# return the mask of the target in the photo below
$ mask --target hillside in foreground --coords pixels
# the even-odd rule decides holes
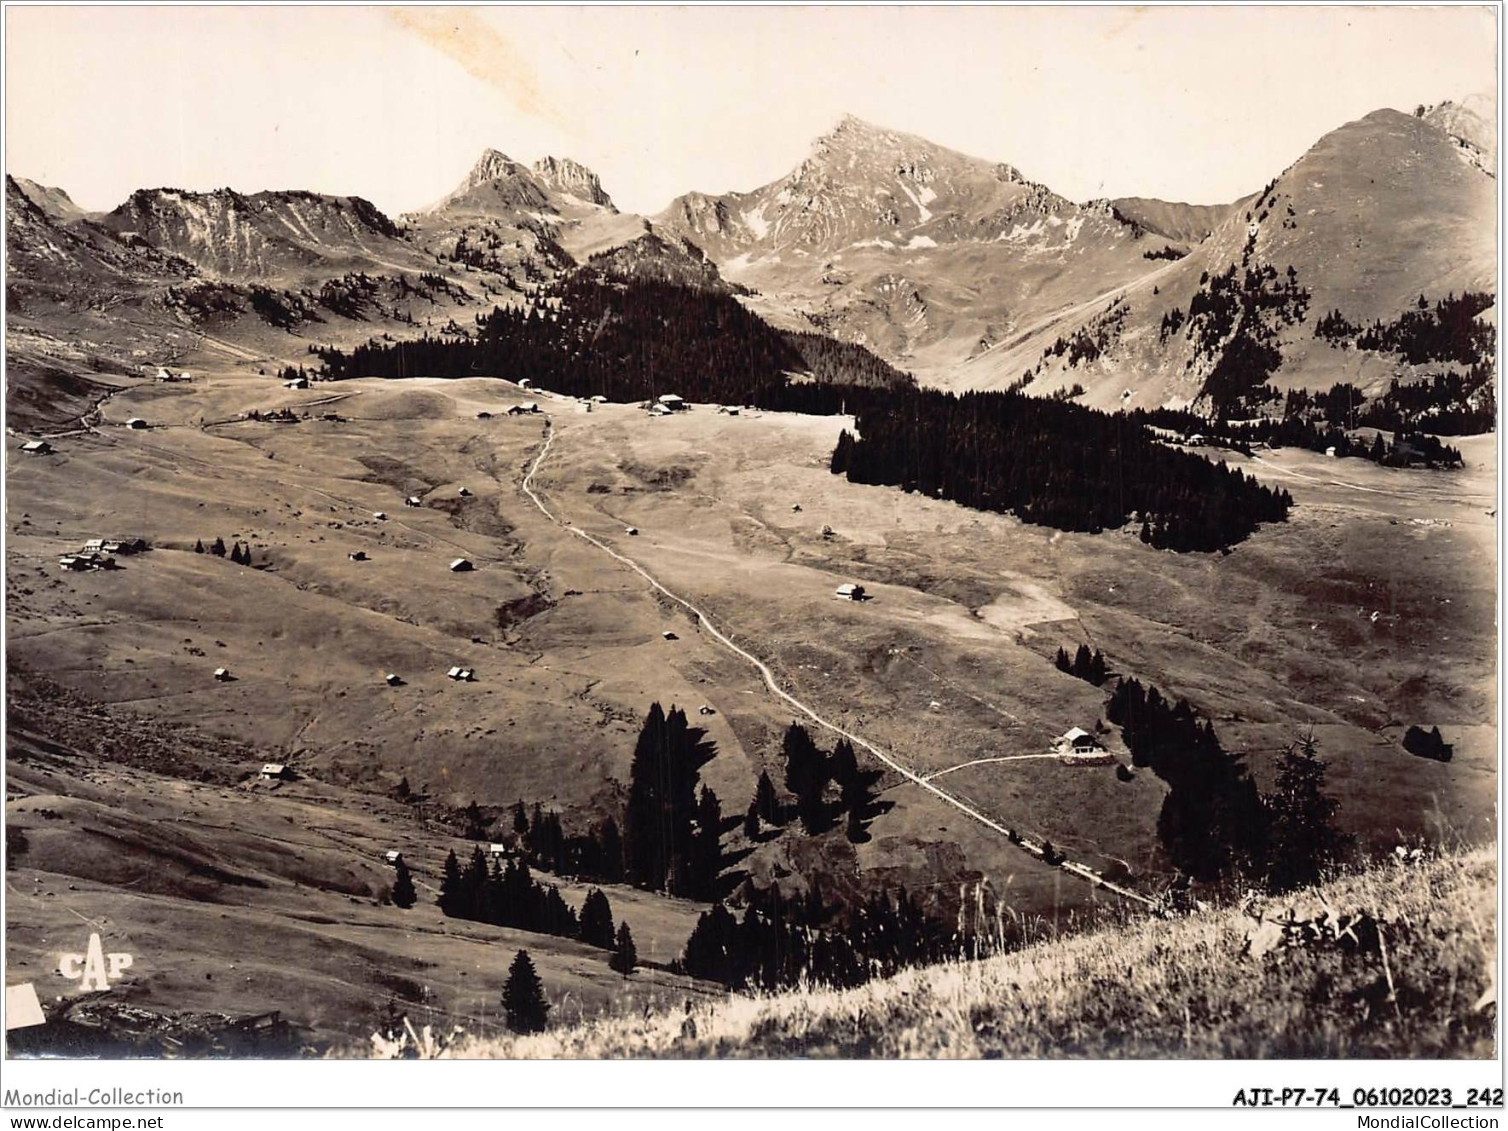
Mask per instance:
[[[849,1057],[907,1058],[1178,1057],[1182,1058],[1491,1057],[1497,1005],[1494,980],[1496,860],[1490,847],[1408,863],[1389,862],[1296,894],[1172,920],[1154,919],[1036,945],[1005,956],[916,969],[848,991],[805,990],[760,997],[735,997],[645,1018],[629,1017],[527,1037],[459,1044],[450,1053],[462,1057]]]

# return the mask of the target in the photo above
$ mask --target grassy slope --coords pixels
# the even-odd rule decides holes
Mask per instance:
[[[1069,367],[1065,358],[1050,359],[1029,389],[1036,396],[1081,383],[1088,392],[1077,402],[1108,409],[1185,403],[1198,396],[1211,362],[1194,357],[1187,331],[1161,340],[1160,319],[1175,308],[1187,314],[1203,273],[1217,274],[1240,262],[1251,222],[1258,229],[1253,259],[1283,272],[1291,264],[1311,297],[1305,321],[1278,333],[1284,364],[1273,376],[1275,387],[1326,387],[1346,379],[1367,390],[1384,390],[1395,373],[1409,373],[1396,357],[1335,349],[1314,338],[1314,321],[1337,307],[1356,322],[1395,319],[1423,292],[1432,299],[1465,290],[1492,290],[1494,273],[1493,180],[1465,163],[1447,135],[1410,116],[1385,109],[1330,132],[1279,177],[1263,205],[1243,205],[1188,257],[1172,265],[1149,263],[1151,271],[1122,291],[1130,309],[1119,342],[1097,361]],[[944,382],[951,388],[1004,388],[1042,360],[1045,348],[1103,313],[1107,299],[1071,313],[1031,334],[1007,336],[998,347],[957,368]]]
[[[81,948],[94,928],[108,949],[133,953],[132,972],[107,995],[109,1002],[168,1018],[204,1011],[238,1017],[278,1009],[313,1047],[363,1048],[388,1001],[397,1002],[414,1023],[486,1033],[500,1027],[498,996],[517,948],[529,949],[559,1018],[580,1019],[619,1009],[674,1008],[687,996],[717,992],[717,987],[660,970],[647,970],[629,986],[607,967],[607,952],[568,939],[446,918],[435,904],[445,854],[468,855],[471,846],[410,806],[307,778],[271,786],[254,778],[243,780],[244,752],[187,727],[158,726],[113,708],[23,694],[18,710],[15,672],[10,673],[5,825],[23,838],[7,849],[5,959],[12,980],[35,982],[50,1017],[84,994],[59,972],[59,954]],[[705,906],[606,885],[615,919],[628,922],[644,959],[661,965],[678,954]],[[390,847],[405,853],[420,899],[409,911],[387,904],[393,874],[381,859]],[[563,898],[578,909],[591,885],[560,880]]]
[[[1387,863],[1262,908],[1270,919],[1293,908],[1301,919],[1313,917],[1327,903],[1343,916],[1364,911],[1380,919],[1387,962],[1376,948],[1353,951],[1318,944],[1251,957],[1242,952],[1255,922],[1243,909],[1207,911],[1173,923],[1154,919],[1029,948],[1000,958],[913,970],[855,990],[796,992],[758,998],[738,997],[648,1019],[626,1018],[524,1038],[472,1043],[453,1051],[467,1057],[694,1057],[698,1056],[975,1057],[1210,1057],[1233,1058],[1377,1056],[1490,1058],[1496,1005],[1477,1005],[1494,980],[1496,863],[1491,849],[1480,848],[1407,867]],[[1388,975],[1396,986],[1396,1001],[1389,996]]]
[[[261,747],[244,765],[280,759],[333,784],[384,793],[404,777],[438,804],[507,806],[520,797],[561,806],[572,829],[599,817],[626,775],[638,722],[651,699],[717,711],[698,718],[720,750],[702,775],[736,817],[777,750],[791,712],[680,612],[657,603],[642,580],[546,520],[517,494],[517,478],[541,440],[538,418],[475,418],[525,396],[502,381],[353,382],[298,393],[240,367],[177,386],[148,384],[110,399],[96,432],[60,440],[56,457],[14,460],[8,472],[10,657],[92,698]],[[1105,693],[1053,669],[1052,649],[1092,639],[1117,667],[1199,704],[1269,788],[1271,757],[1304,726],[1317,727],[1345,825],[1373,849],[1449,827],[1475,842],[1493,836],[1492,437],[1481,437],[1462,473],[1404,472],[1281,452],[1250,468],[1297,495],[1296,517],[1224,558],[1154,553],[1125,535],[1067,535],[895,491],[837,481],[825,467],[840,420],[773,414],[727,417],[700,408],[652,424],[629,406],[580,407],[541,397],[560,434],[536,483],[559,514],[632,554],[774,665],[800,696],[928,773],[980,758],[1042,754],[1051,736],[1103,715]],[[785,870],[809,878],[822,848],[826,879],[940,890],[982,872],[1022,915],[1061,916],[1088,908],[1094,893],[892,778],[869,844],[781,837],[739,863],[765,883]],[[1155,822],[1164,787],[1148,773],[1121,783],[1110,766],[1069,768],[1041,759],[971,766],[941,779],[959,797],[1099,868],[1122,860],[1155,888]],[[62,575],[55,554],[98,534],[106,510],[158,547],[111,574]],[[345,422],[211,424],[248,407],[313,406],[333,394]],[[1406,725],[1441,726],[1457,755],[1449,766],[1408,756],[1396,744]],[[189,549],[218,535],[249,540],[271,568],[249,571]],[[554,605],[502,628],[498,610],[542,590]],[[832,600],[841,580],[861,581],[877,599],[858,606]],[[475,685],[443,678],[454,663],[477,668]],[[652,486],[670,468],[692,472],[676,489]],[[117,426],[131,414],[163,426],[143,433]],[[480,568],[452,576],[444,564],[462,553]],[[227,685],[208,678],[223,663],[239,678]],[[412,490],[434,505],[403,508]]]

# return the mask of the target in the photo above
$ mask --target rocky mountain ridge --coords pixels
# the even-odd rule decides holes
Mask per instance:
[[[107,214],[86,214],[63,191],[8,177],[12,293],[19,312],[44,319],[47,303],[75,311],[125,301],[176,328],[197,327],[274,354],[302,349],[265,332],[345,342],[410,327],[463,324],[479,309],[528,301],[530,290],[598,255],[603,271],[741,290],[746,304],[785,330],[813,330],[866,346],[926,381],[958,388],[1023,387],[1032,392],[1064,393],[1081,384],[1090,404],[1183,403],[1197,398],[1219,351],[1185,325],[1191,302],[1234,265],[1293,269],[1306,306],[1277,329],[1278,384],[1316,380],[1306,358],[1380,382],[1388,365],[1314,350],[1313,321],[1333,308],[1362,320],[1396,317],[1408,300],[1490,285],[1495,269],[1491,239],[1493,187],[1482,106],[1470,99],[1405,113],[1382,110],[1330,133],[1261,193],[1228,205],[1192,205],[1133,197],[1075,203],[1006,163],[974,157],[846,115],[788,174],[750,192],[686,193],[653,218],[620,213],[592,170],[569,158],[544,157],[529,166],[488,148],[453,191],[429,209],[392,219],[364,199],[303,192],[140,190]]]

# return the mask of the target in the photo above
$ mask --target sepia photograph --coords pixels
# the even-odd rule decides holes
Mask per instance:
[[[1098,1062],[1216,1071],[1232,1062],[1327,1061],[1288,1107],[1502,1109],[1498,1001],[1498,558],[1499,10],[1491,6],[6,6],[4,12],[4,1108],[154,1107],[157,1100],[48,1092],[69,1064],[310,1061],[331,1078],[349,1061],[570,1061],[647,1061],[1007,1062],[990,1086],[1058,1068],[1081,1083],[1041,1105],[1184,1103],[1178,1095],[1082,1094]],[[1281,1064],[1187,1102],[1271,1108]],[[708,1103],[778,1103],[761,1088]]]

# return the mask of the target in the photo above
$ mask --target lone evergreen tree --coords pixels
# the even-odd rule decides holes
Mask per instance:
[[[1087,644],[1081,643],[1078,647],[1072,665],[1072,674],[1083,680],[1089,680],[1091,675],[1093,662],[1091,652]]]
[[[606,949],[613,947],[614,932],[612,912],[606,895],[599,888],[592,888],[583,903],[580,915],[580,940],[590,945]]]
[[[642,727],[631,764],[629,797],[625,813],[624,852],[627,876],[636,886],[676,894],[686,894],[690,880],[698,770],[705,754],[700,742],[701,732],[690,728],[684,711],[673,707],[667,715],[657,702],[652,704]]]
[[[767,771],[762,770],[756,788],[754,805],[760,819],[769,825],[778,826],[782,823],[781,806],[774,786]]]
[[[1097,648],[1093,654],[1087,679],[1096,686],[1103,686],[1109,677],[1108,667],[1101,652]]]
[[[396,862],[396,874],[392,891],[393,904],[401,909],[407,909],[413,907],[417,900],[417,895],[410,872],[401,855]]]
[[[226,547],[222,538],[217,537],[210,548],[210,553],[223,558],[227,553]]]
[[[205,553],[205,548],[202,542],[202,539],[196,539],[194,550],[195,553],[201,554]]]
[[[625,920],[619,927],[617,934],[612,956],[609,963],[611,968],[627,977],[633,973],[637,962],[637,953],[629,926]]]
[[[1319,756],[1312,732],[1288,747],[1280,758],[1274,792],[1266,798],[1267,813],[1268,885],[1274,891],[1285,891],[1317,882],[1326,868],[1342,861],[1350,848],[1351,838],[1338,829],[1335,820],[1340,804],[1324,792],[1326,768]]]
[[[876,813],[874,786],[881,776],[879,772],[860,770],[853,745],[844,737],[836,744],[828,763],[832,779],[840,788],[839,810],[848,814],[844,832],[852,843],[868,842],[867,824]]]
[[[551,1007],[544,997],[543,987],[527,950],[520,949],[512,962],[502,996],[502,1003],[508,1028],[517,1033],[541,1032],[545,1027],[547,1015]]]
[[[825,831],[828,824],[824,796],[829,774],[826,756],[817,747],[804,727],[793,721],[784,736],[783,751],[786,761],[785,785],[797,797],[797,809],[805,831],[812,835]]]

